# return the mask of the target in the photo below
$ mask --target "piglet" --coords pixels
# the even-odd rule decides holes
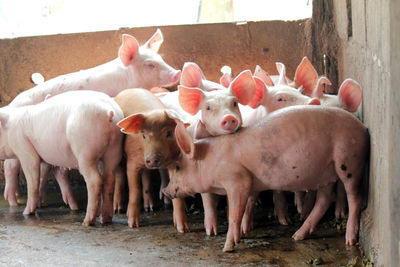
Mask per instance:
[[[346,233],[346,244],[355,244],[358,232],[361,201],[360,183],[364,169],[369,147],[369,135],[366,127],[352,115],[340,109],[315,106],[297,106],[285,108],[272,113],[259,123],[241,130],[234,134],[202,139],[195,142],[182,124],[178,124],[175,135],[183,157],[169,167],[170,182],[163,192],[171,198],[179,198],[198,193],[212,192],[216,194],[227,195],[229,208],[229,227],[223,251],[232,251],[240,239],[240,225],[249,195],[254,191],[273,190],[293,191],[318,189],[325,192],[317,197],[317,201],[310,215],[299,230],[293,236],[296,240],[304,238],[314,230],[318,222],[327,209],[327,205],[333,197],[333,185],[339,178],[344,184],[350,209]]]
[[[0,159],[19,159],[27,181],[28,193],[28,199],[24,214],[33,214],[38,204],[39,177],[40,161],[56,166],[78,169],[83,176],[87,185],[88,193],[88,202],[86,215],[83,224],[88,225],[94,224],[101,207],[102,223],[111,222],[113,214],[112,205],[112,200],[114,181],[114,172],[122,158],[122,135],[115,124],[123,118],[122,111],[112,98],[103,93],[91,91],[71,91],[50,98],[39,104],[20,107],[8,106],[0,109],[1,134],[0,143]],[[102,167],[102,175],[99,171],[100,163]]]
[[[140,89],[128,89],[119,93],[115,98],[115,100],[121,108],[126,118],[118,123],[118,125],[123,133],[127,134],[124,145],[124,149],[127,163],[126,167],[129,190],[129,200],[127,212],[128,222],[128,227],[139,227],[140,221],[140,203],[141,199],[140,180],[140,175],[142,175],[142,182],[149,183],[151,179],[150,174],[150,169],[159,169],[164,167],[177,159],[179,155],[179,149],[176,143],[174,131],[178,120],[176,116],[172,111],[168,111],[158,98],[148,90]],[[174,223],[179,232],[189,231],[184,203],[181,199],[173,200],[174,216]],[[118,195],[124,189],[120,187],[121,183],[117,180],[116,191]]]

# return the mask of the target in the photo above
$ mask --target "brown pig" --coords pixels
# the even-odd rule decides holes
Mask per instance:
[[[128,89],[119,93],[115,98],[115,100],[122,110],[126,118],[119,122],[118,126],[122,128],[121,131],[127,134],[124,145],[124,149],[127,162],[127,174],[129,190],[129,201],[127,210],[128,222],[128,227],[139,227],[141,193],[140,186],[140,175],[144,176],[144,181],[148,182],[150,178],[150,174],[149,169],[155,169],[162,168],[177,159],[179,153],[179,149],[176,143],[174,132],[176,125],[176,118],[167,111],[159,99],[147,90],[141,89]],[[180,233],[188,230],[187,219],[183,199],[173,200],[174,216],[174,223]],[[120,181],[116,182],[116,194],[121,194]]]
[[[311,213],[300,229],[293,236],[296,240],[304,238],[314,230],[318,222],[325,212],[333,196],[333,187],[338,178],[344,183],[349,205],[349,214],[346,233],[346,244],[354,244],[357,239],[361,204],[360,183],[364,169],[369,147],[369,135],[366,127],[351,114],[340,109],[315,106],[293,106],[273,112],[259,123],[240,130],[234,134],[202,139],[195,142],[180,122],[175,131],[176,140],[183,154],[176,163],[169,165],[170,183],[163,191],[168,197],[179,198],[198,193],[209,192],[228,196],[229,224],[227,236],[223,251],[232,251],[240,239],[240,226],[248,197],[253,192],[267,190],[278,190],[293,191],[318,189],[317,201]]]

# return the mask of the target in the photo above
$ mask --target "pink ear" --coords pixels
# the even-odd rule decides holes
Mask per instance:
[[[256,84],[256,90],[253,97],[249,103],[247,105],[254,109],[258,107],[261,103],[265,93],[266,87],[265,83],[260,79],[258,77],[254,77],[254,80]]]
[[[189,113],[189,114],[194,115],[198,112],[200,104],[204,96],[204,95],[201,89],[195,88],[190,88],[183,86],[179,85],[181,86],[178,86],[179,93],[178,97],[179,103],[183,110],[184,110]]]
[[[245,70],[240,73],[231,83],[230,88],[238,100],[240,104],[245,105],[247,105],[252,99],[256,90],[256,85],[250,70]]]
[[[360,85],[355,81],[351,79],[346,79],[341,85],[338,94],[339,99],[344,105],[346,110],[350,112],[356,112],[362,100],[362,93]]]
[[[144,119],[144,118],[143,114],[134,114],[132,115],[131,115],[118,122],[117,125],[121,128],[121,132],[122,132],[126,134],[131,133],[136,134],[141,130],[143,129]]]
[[[316,85],[318,80],[318,76],[317,72],[310,62],[307,57],[304,57],[299,65],[296,70],[295,74],[295,78],[294,80],[297,86],[303,86],[303,90],[302,93],[308,96],[311,96]]]
[[[220,80],[220,84],[227,88],[228,88],[233,79],[232,80],[232,76],[228,73],[224,73],[221,77]]]
[[[279,75],[279,79],[278,84],[287,85],[288,85],[288,83],[286,77],[286,68],[284,64],[280,62],[276,62],[276,67],[278,71]]]
[[[128,66],[134,59],[138,53],[139,45],[139,44],[135,37],[132,36],[127,34],[123,34],[122,37],[122,44],[120,48],[119,49],[119,57],[124,66]]]
[[[317,84],[312,93],[312,97],[321,98],[323,97],[324,93],[323,94],[324,86],[325,85],[329,85],[330,87],[331,83],[330,80],[324,76],[322,76],[318,79]]]
[[[146,46],[150,49],[157,53],[160,47],[163,42],[163,37],[162,33],[160,29],[157,29],[153,36],[146,42],[145,46]]]
[[[312,98],[308,103],[308,105],[321,105],[320,100],[317,98]]]
[[[195,154],[195,146],[193,140],[193,139],[186,129],[184,124],[182,122],[178,122],[176,127],[175,130],[175,136],[177,143],[179,147],[183,153],[189,156],[189,158],[193,159]]]
[[[183,67],[180,80],[180,84],[184,86],[191,87],[195,87],[200,88],[202,84],[202,80],[206,78],[205,77],[202,71],[199,66],[195,63],[191,62],[186,62]]]
[[[274,84],[271,78],[267,72],[262,69],[259,65],[256,65],[255,71],[254,72],[254,76],[259,78],[268,86],[274,86]]]

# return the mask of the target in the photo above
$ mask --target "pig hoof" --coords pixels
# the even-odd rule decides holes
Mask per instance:
[[[223,252],[233,252],[234,250],[234,244],[228,244],[228,245],[226,244],[223,249]]]
[[[85,221],[82,223],[83,224],[81,225],[86,227],[94,225],[94,223],[93,222]]]
[[[292,237],[293,239],[297,241],[304,240],[304,236],[297,235],[296,232]]]
[[[128,220],[128,226],[131,228],[135,228],[139,227],[139,222],[134,220]]]
[[[102,217],[100,221],[102,225],[107,225],[112,224],[112,217],[104,217],[104,218]]]
[[[352,240],[346,240],[346,246],[352,246],[356,244],[357,243],[355,239],[350,239]]]

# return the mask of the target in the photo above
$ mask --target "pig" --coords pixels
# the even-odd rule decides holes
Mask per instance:
[[[234,134],[202,139],[195,141],[180,122],[175,130],[176,139],[183,155],[175,162],[168,166],[171,183],[162,191],[171,198],[180,198],[197,193],[211,192],[216,194],[227,195],[229,210],[229,227],[223,251],[232,251],[240,239],[240,225],[249,195],[254,191],[273,190],[295,191],[302,190],[320,190],[326,194],[319,194],[315,205],[310,215],[301,227],[292,237],[296,240],[303,239],[312,232],[333,198],[333,185],[339,178],[344,184],[350,209],[346,233],[346,244],[353,245],[357,239],[362,196],[360,190],[360,185],[369,150],[369,137],[367,129],[362,123],[349,113],[340,109],[317,106],[292,106],[273,112],[257,124],[240,130]]]
[[[0,159],[18,158],[27,180],[28,196],[26,207],[23,213],[27,215],[34,213],[38,204],[39,175],[40,163],[42,161],[55,166],[78,169],[84,178],[88,189],[88,201],[87,210],[83,225],[93,225],[101,209],[101,223],[108,223],[112,221],[113,212],[112,207],[112,200],[114,181],[114,172],[122,158],[122,135],[115,124],[123,118],[122,111],[112,98],[101,92],[81,90],[83,91],[70,91],[50,98],[40,104],[17,107],[7,106],[0,109],[0,155]],[[102,175],[99,171],[99,164],[102,170]]]
[[[209,136],[215,136],[232,133],[236,131],[241,127],[242,121],[239,104],[246,105],[253,96],[256,85],[249,70],[243,71],[234,79],[229,82],[228,88],[210,81],[206,80],[200,68],[194,63],[186,63],[183,68],[182,72],[181,85],[178,86],[178,97],[175,92],[170,93],[169,102],[170,107],[177,111],[184,118],[191,124],[188,129],[195,139],[203,138]],[[201,194],[205,214],[204,221],[207,236],[213,234],[217,235],[218,231],[217,226],[217,216],[216,209],[218,198],[210,194]],[[185,114],[190,114],[192,117],[187,118]],[[176,106],[176,102],[179,102],[179,107]],[[171,101],[173,96],[176,101]]]
[[[162,31],[158,29],[154,34],[144,45],[140,46],[135,37],[127,34],[122,34],[122,43],[118,53],[118,57],[111,61],[93,68],[59,76],[49,80],[19,94],[9,105],[15,107],[36,104],[44,101],[47,97],[56,95],[66,91],[77,90],[93,90],[103,92],[111,96],[115,96],[121,91],[128,88],[137,87],[148,89],[157,86],[167,86],[175,84],[179,81],[181,71],[173,69],[172,67],[165,63],[161,56],[157,53],[163,41]],[[17,194],[18,182],[17,177],[20,166],[19,162],[15,159],[10,159],[5,161],[5,169],[6,187],[4,192],[4,196],[9,202],[11,206],[17,205]],[[78,206],[69,187],[66,175],[66,170],[58,170],[56,174],[57,181],[65,186],[61,186],[64,201],[70,205],[71,209],[78,209]]]
[[[127,134],[124,145],[129,192],[129,200],[127,212],[128,222],[128,227],[139,227],[140,223],[140,206],[141,194],[139,178],[141,173],[146,184],[151,180],[149,169],[159,169],[176,160],[179,155],[179,149],[176,143],[174,132],[178,120],[175,114],[171,111],[167,110],[160,100],[153,94],[149,91],[144,89],[128,89],[121,92],[114,98],[123,111],[125,118],[117,123],[123,133]],[[189,231],[184,203],[182,199],[173,200],[174,216],[174,223],[179,232]]]

